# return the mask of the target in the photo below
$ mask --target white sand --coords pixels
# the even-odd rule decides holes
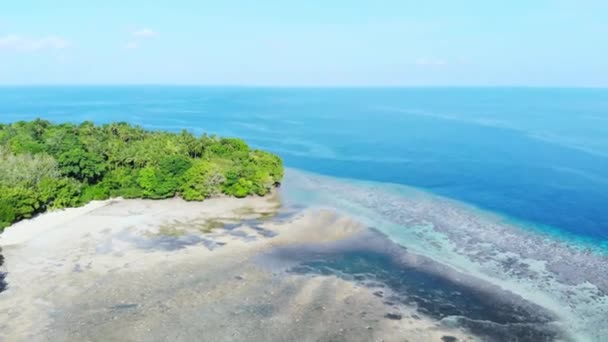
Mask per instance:
[[[8,228],[4,233],[0,235],[0,246],[8,246],[22,244],[34,238],[42,235],[55,228],[98,208],[105,206],[115,201],[121,200],[108,200],[106,201],[94,201],[82,207],[63,210],[52,211],[28,220],[24,220],[15,224]]]
[[[273,247],[290,244],[327,242],[345,238],[363,229],[358,223],[328,211],[306,211],[285,222],[268,222],[261,227],[245,221],[277,210],[279,203],[276,197],[238,199],[224,198],[198,202],[186,202],[180,199],[157,201],[119,199],[92,203],[84,207],[48,213],[8,228],[0,238],[9,288],[0,295],[0,341],[160,340],[183,341],[198,340],[213,341],[288,340],[315,341],[343,340],[356,341],[439,340],[444,334],[466,338],[462,331],[445,328],[428,318],[410,319],[408,308],[403,308],[404,320],[387,320],[382,317],[388,309],[370,289],[334,277],[276,276],[254,264],[253,257]],[[231,230],[219,229],[207,231],[216,221],[229,222],[240,226]],[[263,236],[261,229],[279,234],[273,237]]]

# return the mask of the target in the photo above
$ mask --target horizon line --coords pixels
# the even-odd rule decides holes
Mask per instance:
[[[254,88],[277,89],[380,89],[408,89],[433,88],[437,89],[444,88],[508,88],[512,89],[517,88],[540,89],[608,89],[608,85],[603,86],[585,85],[485,85],[482,84],[476,85],[388,85],[379,84],[361,85],[349,85],[345,84],[325,85],[305,84],[299,85],[295,84],[291,85],[287,84],[282,85],[258,84],[231,84],[193,83],[103,83],[34,83],[30,84],[0,84],[0,88],[55,87],[189,87],[212,88]]]

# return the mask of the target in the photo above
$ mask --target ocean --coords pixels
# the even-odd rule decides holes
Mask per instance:
[[[278,153],[289,167],[336,177],[408,185],[517,219],[599,242],[608,241],[608,93],[608,89],[466,88],[335,88],[319,89],[176,87],[145,86],[109,87],[30,87],[0,88],[0,123],[39,117],[58,122],[78,122],[89,120],[99,123],[122,121],[138,124],[146,128],[177,131],[185,129],[198,133],[208,132],[224,136],[237,136],[246,139],[251,145]]]
[[[327,206],[346,212],[407,249],[517,294],[558,314],[576,340],[598,341],[608,337],[605,319],[608,315],[608,117],[608,89],[526,88],[268,88],[149,86],[93,86],[87,87],[0,87],[0,123],[41,118],[56,122],[78,122],[89,120],[98,123],[124,121],[154,129],[241,137],[253,146],[278,153],[288,167],[283,192],[288,204]]]

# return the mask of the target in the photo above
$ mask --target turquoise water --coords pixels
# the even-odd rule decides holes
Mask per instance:
[[[557,316],[557,325],[533,324],[522,325],[520,338],[510,335],[519,330],[507,322],[496,325],[490,314],[480,313],[486,317],[466,325],[471,331],[491,327],[486,336],[503,336],[498,341],[550,341],[563,339],[551,337],[551,326],[570,335],[565,340],[580,341],[607,341],[608,327],[605,323],[608,311],[608,260],[605,248],[590,238],[583,239],[551,228],[551,232],[537,226],[478,209],[469,205],[412,188],[398,185],[323,176],[288,168],[282,190],[286,205],[301,204],[307,206],[335,209],[378,232],[411,253],[411,257],[400,255],[395,257],[400,262],[417,261],[416,272],[428,273],[424,265],[435,263],[443,265],[437,274],[442,278],[473,284],[473,288],[486,288],[486,284],[492,284],[525,301],[546,309]],[[343,245],[367,257],[365,261],[373,264],[375,255],[367,250],[374,246],[373,239],[365,239],[356,245],[349,241]],[[347,271],[342,263],[332,264],[332,258],[313,254],[325,266],[340,275]],[[432,285],[448,292],[453,290],[448,284],[434,279]],[[374,272],[396,274],[391,265],[384,264]],[[404,284],[413,281],[412,274],[394,277]],[[496,305],[500,298],[485,298],[485,305]],[[382,279],[394,291],[401,291],[390,280]],[[391,250],[382,247],[375,249],[384,254],[391,254]],[[345,263],[359,263],[358,258],[349,259]],[[336,255],[340,257],[346,251],[338,250]],[[449,316],[463,324],[457,316]],[[465,301],[473,301],[467,294]],[[467,318],[474,314],[467,310]],[[539,339],[535,331],[545,337]]]
[[[249,88],[162,87],[19,87],[0,89],[0,123],[40,117],[54,121],[74,121],[91,120],[100,123],[119,120],[139,124],[147,128],[175,130],[188,129],[197,133],[210,132],[222,135],[243,137],[255,146],[271,150],[281,155],[288,166],[327,175],[373,181],[397,183],[417,187],[521,220],[556,228],[560,231],[600,242],[608,240],[608,95],[608,89],[449,88],[363,89],[293,89]]]

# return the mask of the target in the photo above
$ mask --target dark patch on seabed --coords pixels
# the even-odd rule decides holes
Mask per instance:
[[[2,250],[0,247],[0,293],[4,291],[7,287],[7,284],[5,280],[6,274],[6,273],[2,271],[2,267],[4,263],[4,258],[2,254]]]
[[[449,325],[462,327],[486,341],[525,341],[538,342],[568,339],[557,327],[555,314],[516,295],[483,281],[458,272],[451,268],[424,257],[410,253],[404,248],[393,243],[376,231],[362,234],[358,237],[332,244],[299,246],[278,248],[272,252],[268,256],[297,264],[288,269],[289,273],[312,275],[334,275],[343,279],[356,282],[382,292],[384,303],[394,310],[400,305],[413,306],[420,313]]]

